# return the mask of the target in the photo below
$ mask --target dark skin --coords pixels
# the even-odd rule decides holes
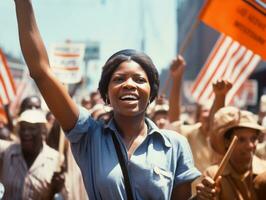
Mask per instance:
[[[60,168],[62,169],[58,172],[54,172],[51,183],[52,191],[52,192],[49,199],[52,200],[54,199],[54,195],[57,193],[58,193],[63,189],[65,181],[65,178],[64,173],[66,168],[64,165]]]
[[[19,126],[19,135],[21,143],[21,147],[24,158],[27,164],[28,168],[30,168],[36,158],[42,149],[43,147],[42,138],[42,134],[45,130],[44,124],[34,124],[26,122],[20,122]]]
[[[29,109],[40,109],[41,107],[41,102],[39,98],[35,96],[31,96],[26,98],[22,101],[20,109],[20,113],[21,113],[26,110]]]
[[[173,189],[171,197],[171,200],[186,200],[190,198],[191,196],[191,182],[186,182],[188,183],[184,183],[180,185],[179,185]]]
[[[169,113],[168,111],[169,121],[171,122],[179,120],[180,114],[180,108],[181,102],[180,98],[181,94],[181,90],[182,80],[185,68],[186,63],[184,59],[181,55],[178,55],[172,62],[170,68],[171,76],[173,80],[173,83],[170,91],[169,102]]]
[[[43,139],[42,134],[46,134],[47,128],[46,130],[45,124],[34,124],[26,122],[20,122],[19,127],[19,131],[18,131],[21,142],[21,147],[23,155],[24,158],[28,168],[29,170],[30,168],[41,151],[43,147]],[[64,175],[65,169],[65,167],[62,167],[60,172],[55,172],[52,178],[51,185],[52,189],[51,198],[49,199],[53,199],[54,194],[60,192],[62,189],[64,185],[65,179]]]
[[[49,108],[59,122],[64,131],[69,131],[74,127],[78,119],[79,112],[78,107],[68,93],[66,89],[54,75],[51,69],[47,53],[45,47],[38,29],[34,15],[33,8],[30,0],[16,1],[15,0],[18,25],[20,43],[22,52],[31,76],[34,80],[46,102]],[[108,95],[112,106],[118,105],[114,111],[114,118],[117,123],[117,125],[123,134],[121,134],[128,149],[129,156],[145,138],[147,134],[147,127],[144,121],[145,112],[149,99],[150,91],[145,89],[145,93],[142,86],[140,89],[140,84],[143,80],[143,70],[138,70],[141,74],[131,73],[131,76],[126,76],[130,73],[120,73],[125,83],[118,84],[119,80],[112,82],[111,80],[108,87]],[[176,199],[187,199],[190,195],[190,184],[188,184],[175,186],[173,198]],[[121,94],[121,91],[125,91],[140,95],[139,97],[139,106],[132,101],[127,103],[119,100],[115,94]],[[124,65],[128,65],[132,66],[124,66],[122,70],[133,69],[130,67],[137,67],[135,62],[128,62]],[[142,85],[149,85],[146,81]],[[136,79],[140,83],[136,85]],[[180,194],[175,197],[174,195],[178,193]],[[115,85],[111,86],[113,83],[118,83]],[[126,108],[121,111],[121,107]],[[138,77],[142,78],[139,81]]]

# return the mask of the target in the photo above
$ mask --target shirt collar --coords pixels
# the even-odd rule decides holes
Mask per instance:
[[[45,157],[50,159],[54,159],[54,155],[51,155],[50,151],[50,147],[43,141],[43,147],[39,153],[37,157],[40,155],[45,155]],[[10,150],[10,155],[12,156],[17,155],[15,156],[22,155],[22,153],[21,144],[19,143],[13,143],[13,144]]]
[[[146,125],[147,123],[148,129],[148,136],[151,137],[154,135],[158,134],[162,140],[165,146],[169,148],[173,146],[172,145],[168,138],[163,134],[163,130],[159,129],[155,124],[153,121],[146,117],[145,120]],[[115,126],[114,118],[112,118],[108,123],[104,125],[104,126],[105,129],[109,129],[113,131],[114,133],[118,133],[118,131]]]
[[[10,155],[13,156],[21,155],[22,153],[20,144],[16,142],[17,143],[13,143],[9,148],[10,148]]]
[[[265,162],[262,166],[262,161],[256,157],[256,155],[253,156],[252,164],[252,168],[245,173],[244,174],[240,174],[236,172],[229,162],[228,163],[224,170],[223,175],[227,175],[231,174],[234,177],[240,178],[241,180],[246,178],[248,175],[252,174],[257,175],[265,171],[265,166],[266,166]]]
[[[240,174],[236,172],[234,168],[233,168],[229,162],[228,162],[227,166],[226,166],[224,171],[223,174],[224,176],[229,175],[230,175],[236,179],[240,179],[238,180],[244,181],[246,178],[252,174],[252,170],[251,169],[244,173],[245,174]]]
[[[172,145],[168,137],[165,136],[163,129],[159,129],[153,121],[148,118],[145,118],[145,120],[148,126],[148,135],[154,135],[158,134],[160,137],[161,139],[162,137],[165,146],[169,148],[173,147],[172,146]]]

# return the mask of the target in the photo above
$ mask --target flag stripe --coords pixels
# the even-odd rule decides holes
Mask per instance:
[[[226,80],[230,80],[228,81],[232,82],[232,75],[234,71],[244,58],[246,54],[246,48],[240,45],[239,47],[240,47],[239,51],[237,53],[233,59],[232,57],[232,61],[229,65],[226,71],[225,72],[222,77]],[[210,99],[214,99],[214,94],[213,91],[209,97]]]
[[[0,83],[0,87],[1,85],[0,90],[1,103],[4,104],[7,102],[8,102],[8,98],[6,94],[6,91],[4,90],[5,86],[1,80]],[[3,79],[1,77],[0,75],[0,79]]]
[[[227,96],[227,102],[232,102],[233,97],[258,64],[261,58],[245,47],[234,41],[229,37],[221,34],[207,60],[205,64],[201,70],[192,87],[191,90],[192,95],[195,101],[199,103],[206,103],[211,104],[214,98],[212,84],[219,79],[229,80],[233,85]]]
[[[238,63],[240,63],[243,58],[244,57],[246,48],[240,45],[239,46],[239,47],[237,51],[236,52],[235,56],[231,59],[228,67],[226,71],[225,70],[225,74],[223,74],[224,78],[228,79],[229,81],[231,74],[232,74],[235,67],[236,65],[237,67]]]
[[[219,70],[217,69],[222,70],[222,68],[221,61],[222,63],[225,58],[227,50],[228,51],[232,41],[230,38],[226,38],[224,42],[218,50],[216,55],[214,56],[209,65],[206,66],[207,69],[205,74],[204,74],[203,78],[200,82],[201,87],[199,87],[200,92],[197,93],[199,93],[197,98],[196,99],[197,101],[201,101],[203,92],[205,92],[207,86],[211,83],[212,79],[209,78],[211,74],[215,69],[216,72]],[[216,75],[212,73],[212,77]],[[206,81],[207,80],[209,81]]]
[[[10,81],[6,83],[9,83],[12,88],[12,89],[15,95],[16,89],[16,88],[14,80],[10,70],[9,71],[9,67],[6,59],[2,51],[1,50],[0,48],[0,52],[1,56],[4,66],[5,70],[9,80]]]
[[[198,101],[200,97],[200,92],[203,90],[204,86],[208,84],[207,80],[209,79],[210,74],[212,74],[213,70],[215,70],[216,67],[220,61],[220,59],[224,57],[224,54],[226,51],[231,42],[231,40],[227,38],[226,37],[223,43],[222,43],[214,57],[212,59],[209,63],[209,65],[206,65],[206,69],[204,75],[203,73],[202,79],[199,80],[199,85],[197,86],[197,90],[195,90],[194,95],[195,96]]]
[[[2,78],[5,76],[7,76],[5,72],[2,70],[1,71],[0,81],[2,88],[2,95],[6,97],[5,98],[9,99],[8,90],[6,83],[5,85],[5,80]]]
[[[244,49],[246,48],[242,48],[242,46],[238,44],[238,47],[237,48],[228,62],[227,66],[226,67],[226,71],[225,69],[221,76],[222,77],[225,79],[230,80],[230,75],[232,74],[233,70],[236,65],[236,63],[240,62],[240,61],[244,55]],[[212,87],[211,90],[211,91],[208,97],[209,99],[213,99],[214,98],[213,95],[214,95],[212,91]]]
[[[215,73],[213,73],[211,78],[210,78],[208,83],[206,84],[205,89],[206,90],[202,91],[201,98],[199,99],[205,99],[209,97],[211,95],[212,91],[212,83],[218,80],[226,70],[226,68],[230,59],[235,52],[237,48],[237,44],[233,43],[233,41],[232,40],[230,44],[228,47],[224,52],[224,55],[220,61],[220,62],[218,65],[218,66],[213,65],[212,67],[215,69]]]
[[[15,83],[13,79],[12,75],[8,67],[7,62],[4,55],[0,48],[0,86],[1,86],[0,90],[1,104],[8,104],[15,96],[16,90]]]
[[[209,64],[213,58],[216,54],[219,49],[220,45],[221,46],[225,39],[225,37],[220,37],[216,43],[214,47],[214,51],[212,51],[209,57],[208,57],[206,65],[209,66]],[[195,84],[192,87],[191,91],[193,92],[191,93],[194,93],[200,82],[200,81],[206,72],[207,71],[207,67],[205,68],[204,68],[200,71],[200,75],[199,73],[197,80],[196,78]]]
[[[211,83],[208,84],[208,95],[203,96],[201,97],[202,99],[206,98],[210,99],[213,93],[212,87],[212,83],[216,81],[221,77],[222,77],[229,80],[231,78],[225,76],[229,70],[230,70],[235,66],[230,67],[230,66],[234,61],[236,57],[234,56],[238,55],[239,47],[240,47],[239,43],[233,42],[231,45],[229,50],[225,52],[227,54],[226,58],[223,63],[223,66],[218,66],[217,68],[219,67],[223,69],[219,69],[217,73],[215,75],[211,82]]]
[[[239,75],[234,81],[235,84],[233,88],[232,86],[232,91],[229,91],[227,101],[227,103],[231,103],[233,100],[233,98],[234,96],[241,87],[243,84],[253,71],[254,70],[261,59],[260,56],[256,55],[253,54],[249,62],[246,66],[246,67],[242,69],[241,73]]]

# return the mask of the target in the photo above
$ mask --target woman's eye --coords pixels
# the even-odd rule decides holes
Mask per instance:
[[[137,77],[135,81],[139,83],[145,83],[146,81],[146,79],[141,77],[138,77],[138,79]]]
[[[113,80],[115,82],[122,82],[124,80],[123,77],[114,77]]]

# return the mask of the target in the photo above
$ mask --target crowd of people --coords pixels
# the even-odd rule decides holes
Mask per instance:
[[[85,97],[78,103],[73,100],[66,89],[54,75],[50,67],[48,56],[37,26],[32,5],[30,0],[15,0],[21,49],[31,76],[40,90],[40,95],[26,97],[21,103],[16,114],[9,112],[8,106],[5,107],[7,118],[0,116],[0,199],[16,200],[43,200],[62,199],[66,200],[87,199],[133,199],[137,200],[156,199],[164,200],[168,199],[231,200],[261,200],[266,198],[266,141],[264,136],[266,127],[266,105],[265,96],[261,96],[261,105],[259,113],[255,114],[242,108],[225,105],[226,96],[233,85],[227,80],[219,80],[213,84],[214,100],[212,105],[196,104],[187,106],[181,100],[182,82],[186,64],[184,59],[180,54],[174,59],[169,70],[172,81],[169,97],[159,93],[159,75],[155,66],[149,56],[136,50],[126,49],[115,53],[107,60],[103,67],[98,89]],[[237,142],[222,172],[218,175],[220,164],[235,137]],[[42,109],[41,98],[48,104],[49,112]]]

